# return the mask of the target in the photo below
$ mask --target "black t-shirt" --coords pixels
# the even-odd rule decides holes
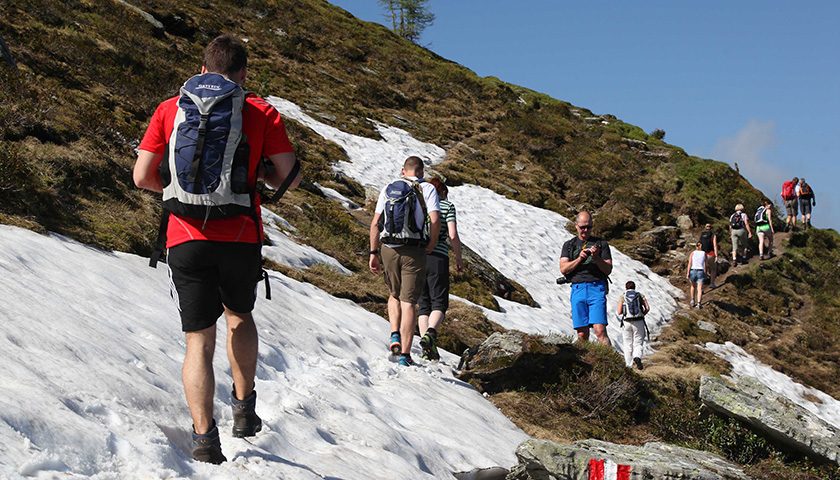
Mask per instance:
[[[577,259],[582,249],[597,245],[599,248],[598,256],[602,259],[607,260],[611,260],[611,252],[607,241],[596,237],[591,237],[584,242],[577,237],[574,237],[563,244],[561,252],[561,256],[573,261]],[[585,262],[577,266],[573,271],[565,276],[572,283],[578,283],[602,281],[606,281],[607,277],[592,260],[591,255]]]

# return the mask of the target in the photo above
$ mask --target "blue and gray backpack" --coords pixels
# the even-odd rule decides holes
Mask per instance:
[[[427,244],[429,239],[424,227],[427,210],[420,186],[421,181],[414,181],[406,179],[399,179],[388,185],[385,190],[386,200],[385,208],[380,219],[380,239],[384,244],[422,246]],[[416,211],[418,203],[422,211],[424,220],[418,224],[416,217]]]
[[[645,315],[641,293],[634,290],[626,290],[624,294],[624,300],[623,311],[626,320],[643,318]]]
[[[175,123],[161,167],[161,176],[164,184],[163,195],[163,205],[166,210],[181,216],[203,219],[217,219],[252,213],[254,209],[253,193],[254,187],[248,184],[249,152],[247,140],[242,133],[242,111],[246,94],[239,85],[216,73],[207,73],[192,77],[181,87]]]

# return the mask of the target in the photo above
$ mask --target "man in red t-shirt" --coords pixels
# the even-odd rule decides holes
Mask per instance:
[[[167,261],[186,339],[186,352],[182,372],[185,394],[193,422],[193,457],[201,462],[220,463],[226,460],[221,451],[218,431],[213,415],[214,374],[212,364],[216,340],[216,321],[223,312],[227,323],[228,354],[234,385],[232,395],[233,435],[238,437],[251,436],[261,429],[261,421],[255,412],[256,394],[254,384],[258,346],[258,337],[252,314],[256,296],[256,286],[261,277],[262,224],[260,220],[258,196],[254,196],[256,214],[206,220],[170,214],[166,233]],[[248,93],[242,109],[242,130],[250,148],[248,180],[252,187],[260,176],[270,185],[277,186],[291,173],[296,160],[279,113],[261,98]],[[137,187],[161,193],[164,187],[159,169],[175,123],[179,96],[161,102],[155,112],[140,146],[133,176]],[[205,48],[202,73],[212,72],[221,74],[241,86],[246,79],[247,51],[241,42],[228,35],[221,35]],[[267,157],[274,168],[263,172],[260,166],[262,157]],[[298,176],[289,187],[294,188],[301,182]]]

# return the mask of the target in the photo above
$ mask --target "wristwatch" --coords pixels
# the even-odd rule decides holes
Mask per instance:
[[[376,250],[371,250],[370,249],[369,254],[374,255],[381,253],[379,249],[374,249]]]

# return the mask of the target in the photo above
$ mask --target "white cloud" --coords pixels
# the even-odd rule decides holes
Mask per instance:
[[[775,129],[775,123],[771,121],[764,122],[753,119],[733,136],[724,138],[718,141],[714,148],[713,156],[734,165],[738,165],[740,173],[767,193],[772,192],[787,178],[787,174],[777,166],[767,161],[765,157],[766,153],[774,147],[777,139]]]

